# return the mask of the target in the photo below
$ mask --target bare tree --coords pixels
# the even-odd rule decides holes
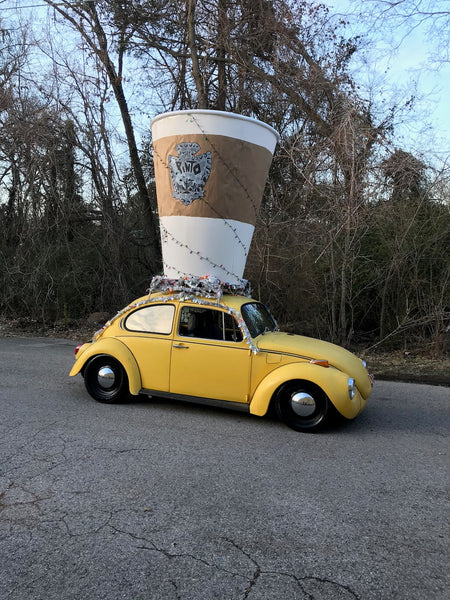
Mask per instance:
[[[152,269],[154,273],[158,272],[160,265],[159,238],[152,204],[145,179],[135,137],[132,121],[124,91],[123,83],[124,53],[126,46],[125,40],[126,34],[125,30],[116,31],[119,41],[113,50],[109,42],[107,33],[101,20],[101,16],[94,1],[90,1],[75,5],[69,1],[57,2],[45,0],[47,4],[65,19],[78,33],[103,65],[120,111],[128,145],[130,159],[140,196],[145,220],[148,225],[148,232],[150,243],[154,250]],[[117,68],[113,60],[114,50],[117,56]]]
[[[429,60],[437,65],[450,62],[449,46],[450,42],[450,12],[448,2],[444,0],[435,0],[431,2],[424,0],[367,0],[360,4],[360,10],[364,13],[370,13],[378,21],[390,27],[401,28],[402,36],[406,37],[420,27],[424,28],[427,32],[427,36],[429,43]]]
[[[448,317],[449,262],[442,250],[448,243],[449,220],[446,172],[433,172],[423,158],[393,147],[390,106],[375,119],[372,105],[360,95],[349,72],[349,61],[359,50],[359,42],[341,35],[324,7],[307,0],[101,0],[78,3],[46,0],[54,25],[69,29],[79,42],[77,52],[57,51],[57,37],[48,36],[46,77],[37,77],[25,56],[15,52],[5,35],[0,54],[0,222],[6,234],[0,241],[0,305],[5,312],[54,320],[95,310],[117,308],[156,268],[155,239],[144,232],[139,218],[146,206],[153,220],[155,204],[150,133],[140,142],[146,152],[138,153],[135,115],[140,107],[147,131],[149,117],[162,110],[196,107],[234,111],[261,119],[279,129],[282,137],[271,169],[246,270],[258,296],[269,303],[284,324],[296,331],[330,339],[348,345],[357,340],[369,344],[432,343],[436,355],[443,350]],[[112,127],[111,114],[120,115],[129,159],[118,154],[124,137]],[[140,84],[136,96],[129,95],[131,65]],[[402,1],[388,10],[413,5]]]

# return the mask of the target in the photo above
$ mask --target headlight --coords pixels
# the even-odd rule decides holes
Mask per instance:
[[[348,390],[349,398],[352,399],[353,399],[356,393],[356,388],[355,381],[353,378],[349,378],[348,381]]]

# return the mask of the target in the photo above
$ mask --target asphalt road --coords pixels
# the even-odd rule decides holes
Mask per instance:
[[[223,410],[145,398],[117,406],[99,405],[86,394],[81,377],[68,378],[74,344],[64,340],[0,338],[0,599],[5,600],[114,600],[119,599],[246,600],[373,600],[448,600],[449,588],[449,388],[386,382],[377,383],[366,411],[355,421],[318,435],[295,433],[273,418],[260,418]]]

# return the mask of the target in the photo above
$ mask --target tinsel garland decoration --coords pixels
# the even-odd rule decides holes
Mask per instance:
[[[214,276],[208,275],[203,276],[185,276],[175,279],[168,278],[164,276],[156,276],[152,279],[148,293],[158,292],[172,294],[178,292],[183,292],[206,298],[216,298],[218,302],[224,294],[237,295],[251,297],[251,287],[250,282],[244,279],[237,284],[222,281]]]
[[[218,306],[236,319],[243,335],[243,339],[249,347],[253,354],[259,353],[259,348],[254,344],[247,326],[244,320],[239,312],[233,308],[219,302],[219,300],[214,302],[200,298],[198,296],[184,292],[181,292],[176,294],[167,296],[163,295],[159,295],[153,298],[149,296],[147,299],[132,303],[120,311],[99,330],[93,335],[92,342],[94,342],[102,335],[104,331],[118,319],[131,309],[140,307],[154,303],[164,303],[174,301],[185,301],[204,306],[217,308]]]

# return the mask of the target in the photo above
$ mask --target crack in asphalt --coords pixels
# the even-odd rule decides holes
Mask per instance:
[[[359,595],[349,586],[337,582],[327,578],[323,578],[311,575],[307,575],[300,577],[292,573],[281,571],[265,571],[263,574],[285,576],[294,579],[303,592],[306,596],[308,600],[316,600],[315,592],[313,595],[306,589],[304,584],[308,582],[312,582],[321,584],[330,585],[339,590],[344,590],[356,600],[361,600]]]
[[[94,451],[105,451],[110,452],[116,454],[123,454],[135,452],[150,452],[150,448],[127,448],[121,449],[109,447],[101,447],[93,446],[92,449]]]
[[[181,596],[179,595],[178,588],[176,581],[175,581],[171,579],[170,582],[170,583],[173,587],[175,591],[176,597],[177,600],[181,600]]]
[[[42,510],[41,503],[55,496],[49,490],[44,494],[33,491],[30,482],[37,477],[49,474],[60,465],[70,460],[68,453],[68,446],[73,445],[77,440],[67,438],[61,434],[55,434],[54,444],[50,451],[41,453],[32,447],[32,443],[53,427],[55,422],[39,429],[25,444],[21,444],[2,464],[9,463],[14,459],[20,461],[20,465],[10,464],[9,476],[29,463],[42,464],[42,469],[38,468],[31,477],[24,476],[29,485],[10,480],[0,494],[0,513],[11,506],[25,507],[30,506],[36,507],[41,517],[53,517],[52,521],[61,523],[69,538],[87,537],[108,529],[114,533],[127,536],[136,542],[135,546],[136,550],[155,552],[169,560],[188,559],[208,568],[242,580],[245,586],[240,596],[240,600],[249,600],[256,592],[258,585],[263,586],[262,577],[282,577],[290,579],[299,589],[306,600],[316,600],[323,597],[323,591],[336,595],[344,593],[348,599],[360,600],[358,594],[348,586],[329,579],[308,575],[300,576],[288,571],[264,569],[248,551],[232,538],[228,537],[219,538],[235,549],[246,558],[252,569],[251,575],[218,564],[189,552],[177,552],[158,545],[147,537],[141,536],[116,526],[112,523],[117,511],[103,511],[96,518],[97,524],[94,528],[91,522],[85,530],[77,531],[73,524],[77,519],[73,513],[62,510],[57,517]],[[115,448],[104,446],[93,446],[91,452],[102,451],[119,454],[148,452],[148,448]],[[182,598],[176,579],[172,578],[168,581],[173,588],[177,600]],[[71,492],[75,494],[90,494],[90,490]],[[13,491],[19,492],[15,498]]]
[[[104,529],[110,525],[111,529],[110,522],[114,516],[114,512],[110,512],[108,516],[105,516],[105,520],[97,527],[91,528],[87,531],[83,531],[79,533],[75,532],[72,527],[68,524],[69,514],[67,512],[59,518],[59,522],[63,523],[70,538],[78,538],[95,534],[97,534]],[[70,515],[73,519],[73,514]]]
[[[307,576],[299,577],[292,573],[281,571],[275,571],[263,570],[255,559],[232,539],[226,538],[222,538],[231,544],[249,559],[254,564],[256,568],[250,581],[248,586],[245,591],[242,600],[247,600],[262,574],[263,575],[272,575],[283,576],[291,578],[295,581],[309,600],[315,600],[315,597],[308,592],[303,584],[305,582],[312,581],[324,584],[329,584],[338,588],[347,591],[356,600],[360,600],[359,596],[349,587],[329,579],[321,578],[313,576]]]
[[[136,546],[137,549],[152,551],[159,553],[169,559],[184,558],[189,558],[210,568],[214,568],[220,571],[236,576],[244,577],[240,574],[224,568],[216,564],[208,562],[204,559],[189,553],[177,553],[171,552],[164,548],[158,547],[155,543],[148,539],[134,534],[130,532],[119,529],[111,525],[108,526],[117,533],[126,535],[137,541],[143,542],[143,545]]]
[[[4,509],[6,505],[4,504],[3,500],[9,488],[3,492],[0,493],[0,512]]]
[[[17,484],[19,483],[11,482],[7,487],[0,495],[0,511],[9,507],[16,506],[36,506],[41,513],[41,508],[39,505],[40,502],[51,499],[52,498],[52,494],[48,496],[41,496],[34,492],[29,490],[23,485]],[[8,501],[8,493],[13,490],[17,490],[25,495],[28,495],[32,498],[29,500],[20,500]]]
[[[0,466],[9,465],[8,473],[11,474],[16,471],[23,469],[24,466],[38,462],[50,465],[43,470],[41,474],[48,473],[68,459],[65,454],[67,441],[60,435],[55,437],[61,441],[62,449],[58,451],[53,449],[49,452],[47,456],[40,456],[33,450],[32,445],[36,439],[40,440],[40,434],[44,433],[52,429],[58,422],[53,422],[38,430],[24,443],[15,448],[13,452],[3,458],[5,459],[0,462]],[[20,461],[17,465],[11,464],[15,458]],[[62,456],[63,460],[59,461],[57,456]]]
[[[249,553],[248,553],[235,542],[229,538],[222,538],[233,546],[238,550],[245,556],[247,557],[249,561],[253,563],[256,568],[251,579],[250,578],[249,584],[245,590],[242,600],[246,600],[250,594],[253,588],[256,584],[261,574],[261,568],[257,562],[253,559]]]
[[[149,539],[118,528],[110,524],[109,527],[116,533],[128,536],[137,541],[142,542],[142,544],[136,546],[136,549],[157,552],[170,560],[180,558],[187,558],[195,561],[208,567],[242,579],[246,579],[248,584],[243,593],[240,600],[248,600],[258,583],[262,575],[284,577],[290,578],[295,581],[307,600],[316,600],[323,597],[321,589],[308,591],[306,584],[310,583],[331,586],[338,592],[346,591],[349,596],[355,600],[360,600],[360,596],[349,586],[340,583],[330,579],[318,577],[311,575],[299,576],[287,571],[277,570],[264,570],[252,556],[237,543],[233,539],[225,537],[221,538],[235,548],[245,556],[254,567],[253,575],[250,578],[244,574],[228,569],[188,552],[182,553],[173,552],[159,546]],[[179,598],[177,585],[173,579],[169,581],[174,587],[177,598]]]
[[[240,596],[241,600],[247,600],[251,598],[263,576],[285,577],[293,580],[307,600],[317,600],[323,597],[323,586],[332,586],[331,593],[347,593],[349,599],[360,600],[360,596],[350,587],[330,579],[309,575],[299,576],[292,572],[281,570],[265,570],[254,557],[233,539],[226,537],[220,538],[241,553],[254,568],[251,576],[229,569],[189,552],[176,552],[160,546],[147,538],[117,527],[111,523],[115,515],[113,510],[103,516],[105,517],[97,527],[78,533],[73,528],[68,521],[73,516],[66,512],[60,515],[57,520],[64,525],[67,535],[71,538],[77,538],[96,534],[108,528],[114,533],[126,536],[139,543],[134,548],[141,550],[155,552],[170,560],[177,559],[189,559],[204,566],[247,581],[247,585]],[[41,496],[13,482],[0,494],[0,512],[5,508],[16,505],[21,506],[34,505],[42,513],[39,503],[52,497],[50,496]],[[7,502],[7,493],[16,489],[30,496],[31,500]],[[182,600],[175,579],[170,579],[170,583],[173,587],[177,600]],[[309,589],[317,584],[319,589]]]
[[[76,521],[72,512],[63,511],[56,520],[63,525],[67,535],[71,538],[79,538],[84,536],[95,535],[108,528],[114,533],[127,536],[136,542],[135,548],[139,550],[155,552],[169,560],[186,559],[193,561],[206,567],[243,580],[246,584],[240,597],[241,600],[250,600],[259,585],[265,587],[261,581],[262,577],[282,577],[290,579],[299,589],[306,600],[317,600],[323,597],[324,592],[342,597],[342,592],[349,599],[360,600],[360,597],[351,587],[326,578],[309,575],[300,576],[288,571],[264,569],[253,556],[233,539],[229,537],[220,538],[242,554],[253,568],[251,575],[246,574],[223,566],[189,552],[177,552],[158,545],[146,537],[138,535],[115,526],[112,522],[116,511],[103,511],[103,518],[97,518],[97,527],[90,526],[87,530],[77,532],[70,520]],[[9,481],[7,485],[0,494],[0,513],[6,509],[13,506],[25,507],[30,506],[36,507],[42,518],[43,514],[41,503],[52,498],[54,494],[39,494],[32,490],[30,486],[13,481]],[[23,460],[24,455],[28,455],[31,461],[40,461],[45,465],[40,474],[49,474],[55,467],[68,460],[67,453],[67,446],[74,440],[68,440],[59,434],[60,449],[51,455],[38,457],[30,452],[24,452],[26,445],[21,446],[15,455],[22,454],[21,466],[25,464]],[[143,452],[143,448],[114,449],[103,447],[94,447],[93,451],[105,450],[121,454],[131,452]],[[169,582],[173,587],[177,600],[182,599],[176,580],[172,578]],[[8,473],[15,472],[18,467],[13,467]],[[29,482],[38,475],[34,474],[32,478],[26,477]],[[11,496],[15,491],[19,492],[17,497]],[[40,430],[40,432],[47,430],[47,427]],[[88,491],[74,493],[89,493]]]

